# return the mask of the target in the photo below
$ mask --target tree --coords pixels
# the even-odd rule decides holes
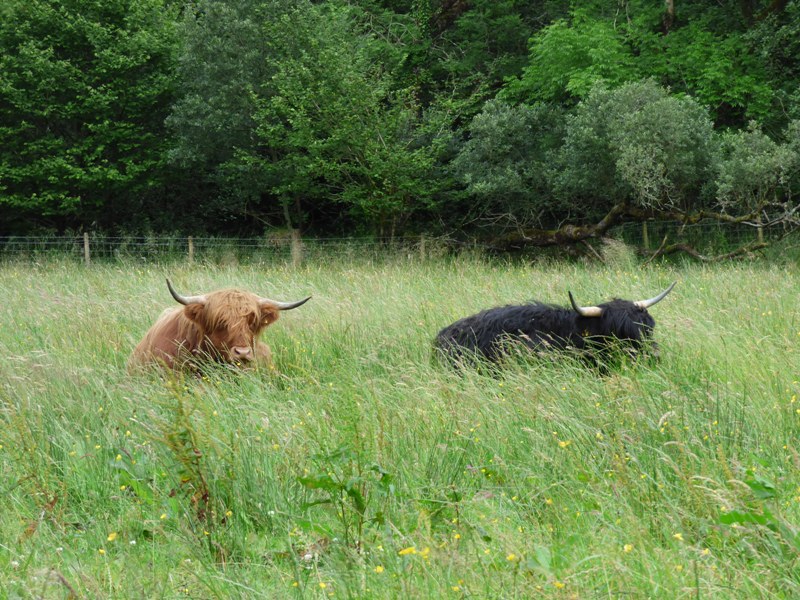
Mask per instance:
[[[279,203],[269,197],[270,187],[279,183],[264,172],[262,161],[252,160],[253,156],[269,156],[269,149],[262,147],[256,132],[257,99],[272,94],[275,70],[265,24],[282,18],[294,3],[280,0],[200,0],[187,8],[180,26],[181,50],[177,67],[181,93],[172,107],[167,123],[172,134],[171,162],[178,167],[191,170],[202,184],[194,201],[207,217],[219,221],[241,223],[256,220],[261,227],[264,220],[283,217]]]
[[[661,210],[689,211],[703,208],[707,197],[703,185],[712,178],[716,153],[713,126],[706,110],[690,97],[674,97],[650,79],[610,90],[598,85],[578,107],[574,115],[568,121],[567,132],[560,156],[562,165],[557,180],[557,189],[564,201],[584,199],[588,215],[607,211],[616,202],[625,201],[639,207]]]
[[[565,215],[565,223],[553,230],[529,229],[496,237],[495,243],[502,246],[539,245],[575,242],[602,235],[612,226],[627,220],[656,220],[695,223],[708,219],[732,223],[798,225],[798,206],[792,199],[792,190],[796,188],[800,171],[800,125],[791,122],[782,144],[771,140],[754,125],[749,131],[720,135],[715,132],[707,111],[691,98],[670,96],[665,89],[649,80],[625,85],[612,91],[598,85],[567,119],[566,131],[554,182],[555,194],[580,217]],[[685,251],[703,260],[709,259],[683,243],[661,248],[658,252]],[[756,246],[747,245],[726,256],[749,250]]]
[[[468,128],[470,136],[453,162],[453,170],[465,187],[468,197],[464,220],[496,228],[501,224],[513,227],[525,227],[549,225],[560,220],[569,208],[555,199],[550,184],[553,157],[562,140],[565,120],[561,111],[543,104],[512,106],[498,100],[486,102],[482,112],[473,119]]]
[[[123,221],[135,221],[143,205],[160,194],[166,184],[164,118],[173,96],[172,58],[175,46],[174,7],[168,0],[110,0],[99,4],[67,0],[48,2],[9,0],[0,23],[0,211],[18,219],[35,218],[41,224],[82,226],[95,221],[112,227]]]
[[[786,142],[782,143],[769,139],[754,122],[746,131],[724,133],[722,140],[722,157],[716,182],[716,198],[721,210],[728,212],[751,214],[755,222],[764,223],[785,221],[798,222],[794,215],[798,207],[792,200],[792,187],[797,185],[800,172],[800,121],[794,121],[788,127],[785,136]]]
[[[187,91],[169,119],[178,136],[174,159],[208,173],[216,191],[205,205],[222,209],[232,216],[255,215],[262,223],[307,229],[319,218],[330,229],[336,221],[354,217],[374,230],[392,231],[430,194],[425,176],[432,159],[416,131],[419,110],[413,93],[395,86],[392,74],[403,57],[391,42],[375,35],[365,23],[362,12],[347,4],[240,0],[206,0],[188,15],[184,30],[186,48],[180,72]]]
[[[509,79],[501,96],[509,100],[519,102],[532,102],[539,101],[563,103],[572,103],[585,97],[596,84],[601,83],[613,87],[640,77],[632,50],[626,43],[623,33],[610,22],[591,18],[585,12],[575,11],[569,21],[561,19],[544,28],[531,39],[530,60],[520,76]]]
[[[503,98],[516,102],[546,101],[572,105],[586,97],[596,84],[601,83],[611,88],[650,77],[677,93],[687,93],[711,109],[715,123],[733,126],[744,124],[750,119],[766,119],[778,108],[773,102],[772,91],[776,84],[770,81],[763,52],[758,52],[737,10],[731,13],[714,4],[689,2],[676,5],[671,12],[668,3],[625,2],[625,19],[616,10],[609,13],[607,3],[597,1],[573,10],[568,19],[559,19],[535,33],[531,39],[528,64],[519,76],[509,78],[502,93]]]
[[[413,95],[404,90],[395,90],[387,73],[392,65],[375,61],[375,44],[380,44],[367,31],[357,35],[358,24],[348,7],[322,6],[288,12],[282,20],[269,24],[270,59],[275,68],[271,93],[257,98],[257,135],[262,147],[270,147],[270,153],[262,159],[264,171],[281,180],[271,190],[286,206],[313,203],[337,202],[362,219],[378,234],[390,235],[420,206],[427,202],[431,193],[428,173],[432,162],[430,152],[417,133],[417,108]]]
[[[672,89],[673,93],[680,92],[691,94],[698,102],[711,110],[715,122],[719,125],[735,126],[745,124],[751,119],[767,119],[774,109],[772,102],[772,89],[762,56],[753,49],[748,37],[737,31],[719,32],[710,27],[706,19],[700,19],[675,28],[667,35],[653,34],[640,31],[637,36],[637,46],[639,50],[639,60],[649,75]]]
[[[752,46],[753,53],[763,57],[771,91],[773,105],[781,109],[772,113],[763,124],[770,132],[777,132],[786,121],[800,118],[800,42],[800,2],[791,2],[781,14],[773,14],[757,21],[747,33],[747,38]]]
[[[479,112],[483,103],[493,97],[506,79],[517,76],[527,62],[528,40],[532,34],[557,17],[565,15],[563,3],[538,0],[474,0],[470,2],[441,0],[428,0],[415,2],[420,11],[421,29],[426,37],[425,53],[421,70],[426,78],[423,98],[430,97],[431,105],[447,98],[455,99],[466,120]]]

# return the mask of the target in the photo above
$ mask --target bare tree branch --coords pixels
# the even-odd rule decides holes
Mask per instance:
[[[667,242],[668,236],[665,235],[658,249],[644,262],[642,266],[647,266],[651,262],[658,256],[661,254]]]
[[[591,244],[585,240],[582,240],[582,242],[593,256],[601,263],[605,264],[606,261],[603,258],[594,248]]]
[[[582,243],[589,247],[587,240],[604,236],[610,228],[623,222],[640,222],[644,221],[677,222],[684,226],[708,221],[757,227],[761,229],[782,225],[790,228],[792,232],[800,227],[800,219],[796,216],[800,207],[785,205],[772,205],[774,209],[779,207],[784,211],[773,213],[772,218],[759,220],[765,207],[761,206],[749,213],[737,215],[706,210],[684,212],[673,209],[645,208],[622,203],[613,206],[609,212],[597,223],[581,225],[565,224],[555,229],[544,229],[526,228],[486,239],[488,244],[500,250],[517,250],[527,247],[536,247]],[[717,256],[704,256],[690,245],[682,243],[666,245],[666,236],[658,249],[653,253],[647,252],[648,262],[659,256],[676,252],[683,252],[703,262],[709,262],[730,259],[768,246],[761,240],[743,246],[729,253]]]
[[[611,227],[617,223],[619,219],[626,211],[626,204],[621,203],[616,205],[597,224],[581,225],[566,224],[556,229],[549,230],[541,229],[525,229],[521,231],[503,235],[490,240],[491,244],[500,248],[515,249],[527,246],[540,246],[559,245],[580,242],[587,239],[602,236]]]
[[[703,255],[692,246],[684,243],[676,243],[665,247],[663,246],[653,253],[644,264],[646,265],[658,256],[679,252],[683,252],[702,262],[719,262],[751,253],[760,249],[766,248],[768,244],[761,242],[754,242],[740,247],[730,252],[721,255],[711,256]]]

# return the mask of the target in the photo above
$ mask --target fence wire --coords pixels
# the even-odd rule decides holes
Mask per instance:
[[[692,224],[683,224],[668,222],[647,221],[642,223],[626,223],[611,230],[610,235],[633,246],[647,250],[655,251],[662,243],[670,244],[679,243],[687,244],[700,251],[723,252],[755,242],[762,241],[768,242],[778,240],[791,232],[781,227],[766,228],[760,229],[751,225],[711,221]]]
[[[121,261],[143,263],[186,260],[219,264],[242,264],[268,262],[287,262],[296,264],[307,261],[342,260],[377,260],[400,257],[423,259],[467,251],[476,252],[493,251],[492,247],[476,241],[456,240],[450,237],[412,236],[388,238],[302,238],[286,235],[258,237],[148,236],[116,236],[91,233],[76,235],[50,236],[0,236],[0,260],[22,259],[37,260],[48,258],[87,260],[105,262]],[[759,230],[747,225],[712,222],[684,225],[666,222],[629,223],[613,228],[607,235],[640,249],[654,251],[664,242],[670,244],[681,243],[689,245],[701,252],[719,253],[762,240],[772,242],[785,236],[788,232],[779,228]],[[542,250],[530,249],[534,253]]]
[[[423,236],[397,237],[392,239],[328,238],[258,238],[155,236],[112,236],[89,234],[87,238],[82,235],[42,237],[30,236],[0,236],[0,260],[21,259],[38,260],[48,258],[69,259],[105,262],[114,261],[143,263],[186,260],[222,264],[242,264],[266,262],[299,262],[338,258],[348,260],[378,259],[390,256],[428,257],[458,244]]]

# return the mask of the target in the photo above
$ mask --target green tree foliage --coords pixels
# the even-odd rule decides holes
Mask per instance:
[[[713,126],[706,110],[690,97],[672,97],[667,90],[648,80],[624,85],[613,90],[597,85],[568,120],[566,137],[560,155],[561,168],[555,181],[556,190],[564,202],[583,207],[586,215],[599,216],[617,202],[627,200],[643,208],[691,210],[702,207],[708,195],[705,184],[713,178],[716,152]]]
[[[777,115],[773,114],[765,121],[765,126],[772,126],[774,122],[781,123],[787,118],[800,119],[800,53],[800,1],[788,3],[784,11],[776,14],[771,14],[756,23],[747,33],[747,39],[754,49],[754,54],[762,57],[771,88],[773,105],[778,107]]]
[[[562,3],[542,1],[502,0],[477,0],[470,2],[439,0],[422,0],[415,3],[421,13],[422,30],[427,37],[425,46],[428,89],[437,93],[433,101],[449,97],[457,99],[460,108],[468,119],[480,110],[483,103],[494,96],[506,78],[516,75],[526,65],[528,52],[527,43],[530,34],[564,11]]]
[[[641,61],[649,75],[656,78],[675,92],[683,92],[693,95],[700,103],[712,109],[717,124],[738,125],[750,119],[764,119],[769,117],[772,110],[772,86],[765,68],[763,57],[759,56],[744,34],[737,32],[718,33],[710,30],[707,23],[694,21],[665,35],[654,33],[640,33],[637,47]]]
[[[384,236],[420,229],[455,231],[471,227],[509,228],[591,224],[614,208],[614,219],[638,217],[618,210],[621,204],[647,214],[685,215],[694,211],[724,210],[717,217],[760,209],[767,220],[794,214],[798,177],[794,162],[800,105],[800,6],[797,0],[684,0],[669,2],[592,0],[576,4],[542,0],[194,0],[185,5],[168,0],[6,0],[0,8],[0,234],[40,228],[87,227],[257,233],[271,226],[302,228],[310,233],[368,233]]]
[[[539,226],[549,224],[570,208],[556,202],[550,184],[553,174],[554,154],[560,145],[564,130],[564,118],[561,110],[542,104],[512,106],[498,100],[486,103],[482,112],[473,119],[469,127],[470,137],[453,162],[454,172],[463,183],[469,196],[465,213],[467,221],[504,222],[510,225]]]
[[[561,19],[545,28],[532,38],[529,64],[518,78],[510,79],[503,95],[510,100],[521,101],[540,101],[562,103],[584,98],[598,82],[613,86],[638,79],[640,75],[631,47],[627,44],[623,32],[614,27],[614,23],[591,19],[585,13],[575,12],[569,21]]]
[[[275,70],[270,55],[269,41],[264,30],[265,23],[280,19],[290,7],[290,2],[251,0],[200,0],[187,8],[180,25],[181,50],[178,62],[180,93],[167,120],[173,142],[170,154],[172,164],[194,172],[203,185],[196,195],[197,207],[209,217],[224,222],[239,221],[256,212],[259,218],[267,218],[271,214],[262,197],[276,181],[269,180],[260,162],[252,160],[252,156],[269,151],[261,148],[256,135],[256,99],[272,93]]]
[[[374,60],[374,45],[379,43],[368,33],[353,35],[357,25],[349,8],[313,7],[306,11],[294,11],[282,21],[271,25],[273,45],[271,56],[276,66],[274,94],[259,100],[258,137],[273,150],[266,169],[280,175],[280,182],[272,191],[287,200],[305,198],[316,202],[337,201],[379,233],[389,233],[408,218],[419,203],[424,203],[430,193],[425,179],[432,163],[429,149],[417,142],[417,107],[412,95],[403,90],[392,90],[392,81],[380,63]],[[293,52],[295,44],[303,48],[302,52]]]
[[[787,129],[783,143],[770,139],[754,122],[746,131],[724,133],[722,140],[722,153],[717,180],[717,199],[722,209],[736,212],[747,211],[766,214],[767,219],[776,214],[780,215],[793,209],[791,202],[792,185],[797,183],[797,178],[800,173],[800,121],[793,121]]]
[[[673,91],[691,94],[711,109],[718,124],[740,125],[753,118],[766,119],[776,109],[771,94],[776,82],[770,80],[763,53],[759,51],[753,37],[747,35],[739,12],[725,13],[719,6],[697,3],[677,3],[676,18],[665,32],[663,6],[645,2],[626,3],[626,14],[605,15],[605,3],[574,10],[568,19],[560,19],[532,36],[529,63],[518,77],[509,78],[503,95],[510,100],[526,102],[539,101],[569,103],[585,98],[597,82],[612,88],[650,76]]]
[[[717,140],[707,111],[691,98],[672,96],[654,81],[642,81],[610,89],[598,83],[572,114],[565,116],[546,104],[511,106],[501,102],[489,102],[469,126],[470,137],[453,163],[454,169],[465,186],[472,220],[517,226],[552,227],[566,219],[578,223],[592,222],[602,217],[618,202],[627,201],[640,208],[688,211],[704,207],[710,193],[707,183],[714,180]]]
[[[165,139],[162,122],[173,99],[174,10],[167,0],[110,0],[96,3],[76,0],[40,1],[7,0],[0,21],[0,209],[10,221],[27,217],[57,224],[109,223],[108,214],[116,214],[120,220],[135,219],[136,211],[153,196],[163,196]]]
[[[396,67],[391,58],[377,59],[387,44],[362,25],[357,10],[334,4],[316,5],[309,2],[258,4],[257,10],[251,10],[252,1],[237,3],[212,1],[201,5],[189,16],[184,30],[187,40],[181,71],[188,90],[170,119],[178,134],[177,159],[210,170],[228,212],[255,213],[268,222],[291,227],[307,226],[315,216],[335,221],[343,211],[374,229],[389,231],[403,222],[431,195],[425,174],[431,167],[430,151],[416,140],[418,109],[412,94],[394,87],[389,73]]]

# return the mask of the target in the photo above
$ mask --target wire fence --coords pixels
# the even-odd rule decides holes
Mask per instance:
[[[274,236],[260,238],[175,236],[112,236],[93,233],[76,235],[39,237],[35,236],[0,236],[0,260],[14,260],[73,259],[89,264],[93,262],[125,262],[146,263],[172,261],[183,261],[222,264],[239,264],[287,262],[297,266],[302,263],[336,258],[346,260],[377,260],[382,258],[402,256],[424,259],[447,252],[461,244],[427,236],[396,237],[391,239],[361,238],[302,238],[296,235]]]
[[[287,262],[297,266],[302,263],[335,259],[359,261],[402,257],[423,260],[429,258],[468,251],[479,253],[496,250],[491,246],[481,242],[423,235],[387,238],[303,238],[293,231],[261,237],[243,237],[161,236],[114,236],[95,233],[55,236],[0,236],[0,260],[40,260],[48,258],[72,259],[90,264],[94,261],[146,263],[172,261],[193,261],[220,264],[237,264]],[[720,253],[758,241],[773,242],[786,236],[788,232],[780,228],[758,229],[748,225],[712,222],[687,225],[653,221],[644,223],[629,223],[613,228],[607,235],[644,251],[654,252],[665,241],[670,244],[680,243],[689,245],[701,252]],[[538,253],[546,250],[532,248],[529,252]]]
[[[723,252],[755,242],[773,242],[786,236],[790,231],[781,227],[759,228],[752,225],[711,221],[689,224],[682,224],[673,222],[647,221],[640,223],[627,223],[610,230],[610,235],[630,245],[647,250],[654,251],[665,241],[669,244],[680,243],[690,245],[699,251],[716,252]]]

